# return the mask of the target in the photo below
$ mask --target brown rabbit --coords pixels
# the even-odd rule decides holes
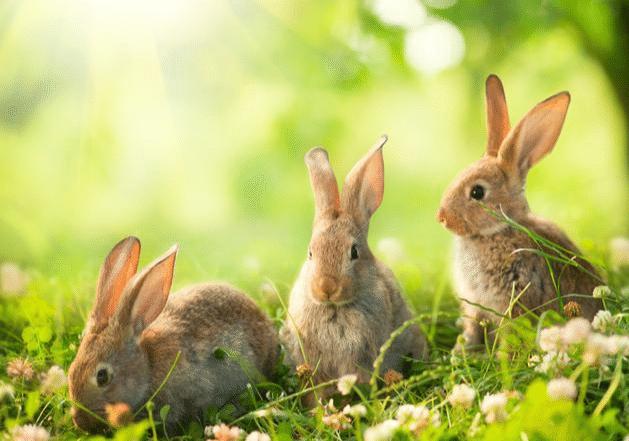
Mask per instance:
[[[105,409],[108,404],[125,403],[135,412],[155,393],[173,365],[174,370],[153,401],[157,411],[167,404],[171,407],[168,417],[169,425],[197,417],[210,406],[219,407],[234,399],[245,390],[253,375],[271,376],[278,357],[279,344],[272,323],[247,296],[227,284],[202,284],[186,288],[169,297],[177,248],[173,248],[136,275],[140,249],[140,240],[130,236],[118,243],[108,255],[100,273],[95,303],[76,357],[69,369],[69,393],[72,400],[80,404],[73,407],[72,414],[75,425],[91,432],[105,427],[98,420],[80,408],[84,407],[102,418],[106,418]],[[224,349],[228,356],[221,356],[219,348]],[[180,359],[174,365],[178,352]]]
[[[439,222],[456,235],[454,270],[455,285],[462,302],[465,342],[470,346],[482,344],[484,332],[479,323],[484,319],[490,323],[498,321],[497,315],[467,303],[472,302],[503,314],[507,312],[513,295],[517,296],[522,293],[512,311],[514,317],[529,309],[539,313],[547,308],[559,309],[559,303],[548,265],[543,257],[529,250],[539,248],[528,235],[510,226],[496,214],[501,212],[519,224],[562,247],[583,269],[553,261],[551,265],[553,275],[563,294],[577,294],[591,295],[593,290],[601,282],[595,270],[588,262],[575,256],[580,254],[578,249],[558,226],[531,213],[524,192],[528,170],[553,149],[561,130],[571,97],[566,91],[550,97],[530,110],[514,128],[510,128],[506,101],[502,84],[497,76],[490,75],[486,83],[488,141],[485,155],[461,173],[445,192],[437,216]],[[591,319],[602,305],[594,298],[574,297],[563,301],[575,300],[580,306],[583,316]]]
[[[360,382],[368,381],[380,348],[393,331],[412,316],[400,293],[398,284],[391,270],[376,259],[369,249],[367,238],[369,220],[382,201],[384,190],[384,169],[382,149],[387,137],[383,137],[354,167],[348,175],[341,196],[325,149],[319,148],[310,149],[305,158],[315,198],[315,219],[307,258],[291,292],[288,315],[280,337],[287,350],[289,361],[295,366],[306,362],[315,369],[314,379],[317,383],[337,378],[346,374],[357,374]],[[426,342],[417,325],[413,325],[397,338],[387,353],[381,372],[390,368],[401,370],[405,355],[420,358],[427,350]],[[299,341],[303,344],[303,355]]]

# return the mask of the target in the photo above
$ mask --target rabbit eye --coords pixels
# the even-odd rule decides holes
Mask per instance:
[[[358,259],[359,256],[358,255],[357,245],[355,244],[353,244],[351,248],[351,259],[354,260]]]
[[[470,192],[470,197],[476,200],[482,200],[485,195],[485,190],[483,186],[479,185],[474,185],[476,186],[473,186]]]
[[[311,259],[312,259],[312,252],[309,248],[308,250],[308,258]]]
[[[98,387],[102,387],[110,383],[112,376],[110,373],[107,368],[101,368],[97,371],[96,376],[96,380]]]

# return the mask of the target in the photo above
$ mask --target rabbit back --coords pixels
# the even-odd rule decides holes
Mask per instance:
[[[145,331],[140,344],[146,349],[152,367],[152,389],[156,390],[166,377],[178,353],[181,352],[179,360],[166,384],[155,399],[157,407],[168,403],[171,407],[170,421],[179,421],[184,415],[195,415],[209,406],[219,407],[234,399],[245,390],[247,384],[272,375],[278,356],[278,340],[271,322],[246,295],[226,284],[204,284],[187,288],[171,296],[162,313]]]

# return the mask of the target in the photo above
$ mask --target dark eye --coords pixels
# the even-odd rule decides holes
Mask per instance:
[[[351,259],[354,260],[358,259],[358,251],[357,246],[355,243],[351,248]]]
[[[470,193],[470,197],[476,200],[482,200],[485,195],[485,190],[483,186],[479,185],[474,185],[476,186],[473,186]]]
[[[312,252],[309,248],[308,253],[308,258],[311,259],[312,259]]]
[[[99,387],[102,387],[106,385],[110,382],[111,378],[110,374],[106,368],[102,368],[97,371],[96,378],[97,383]]]

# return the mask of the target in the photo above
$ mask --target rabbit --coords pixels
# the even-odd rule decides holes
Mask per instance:
[[[286,350],[288,361],[293,367],[305,363],[314,369],[313,380],[320,383],[348,374],[356,374],[359,382],[368,382],[380,348],[395,330],[412,317],[411,313],[400,293],[400,288],[391,270],[375,258],[368,246],[367,237],[370,218],[382,202],[384,190],[384,168],[382,148],[387,139],[384,135],[352,169],[346,178],[341,195],[325,149],[318,147],[311,149],[305,157],[314,195],[315,213],[312,237],[308,249],[308,257],[301,269],[290,295],[287,320],[280,332],[280,339]],[[381,369],[383,373],[389,369],[402,370],[403,357],[423,358],[426,354],[427,343],[418,326],[412,325],[396,338],[387,353]]]
[[[115,245],[102,266],[96,292],[95,302],[76,356],[69,369],[69,395],[74,404],[71,413],[75,425],[91,433],[107,428],[91,412],[105,420],[107,405],[125,403],[135,414],[150,397],[157,411],[167,404],[171,407],[166,422],[171,427],[202,415],[210,405],[219,407],[238,397],[253,378],[272,377],[279,354],[279,343],[274,326],[249,297],[229,285],[220,283],[208,283],[191,286],[169,296],[177,250],[175,246],[136,275],[140,250],[140,240],[129,236]],[[168,372],[175,366],[167,381]],[[163,387],[152,397],[164,381]]]
[[[510,312],[515,317],[529,310],[537,313],[549,309],[559,310],[560,306],[546,260],[541,256],[528,250],[539,248],[528,235],[509,225],[495,214],[501,212],[517,223],[563,248],[583,269],[551,261],[553,275],[564,294],[582,294],[590,297],[564,298],[565,302],[575,300],[583,316],[590,320],[603,305],[591,296],[593,289],[601,282],[600,277],[590,263],[576,256],[580,255],[578,248],[558,226],[531,213],[525,195],[527,171],[553,149],[562,128],[570,100],[569,92],[561,92],[541,102],[528,112],[514,128],[510,128],[506,99],[501,81],[496,75],[490,75],[486,82],[486,100],[488,139],[485,155],[466,169],[456,178],[443,195],[436,219],[455,235],[454,286],[461,301],[464,343],[455,349],[460,350],[462,346],[473,348],[485,343],[483,325],[495,326],[500,317],[486,309],[506,314],[513,296],[521,295]],[[480,304],[485,310],[470,303]]]

